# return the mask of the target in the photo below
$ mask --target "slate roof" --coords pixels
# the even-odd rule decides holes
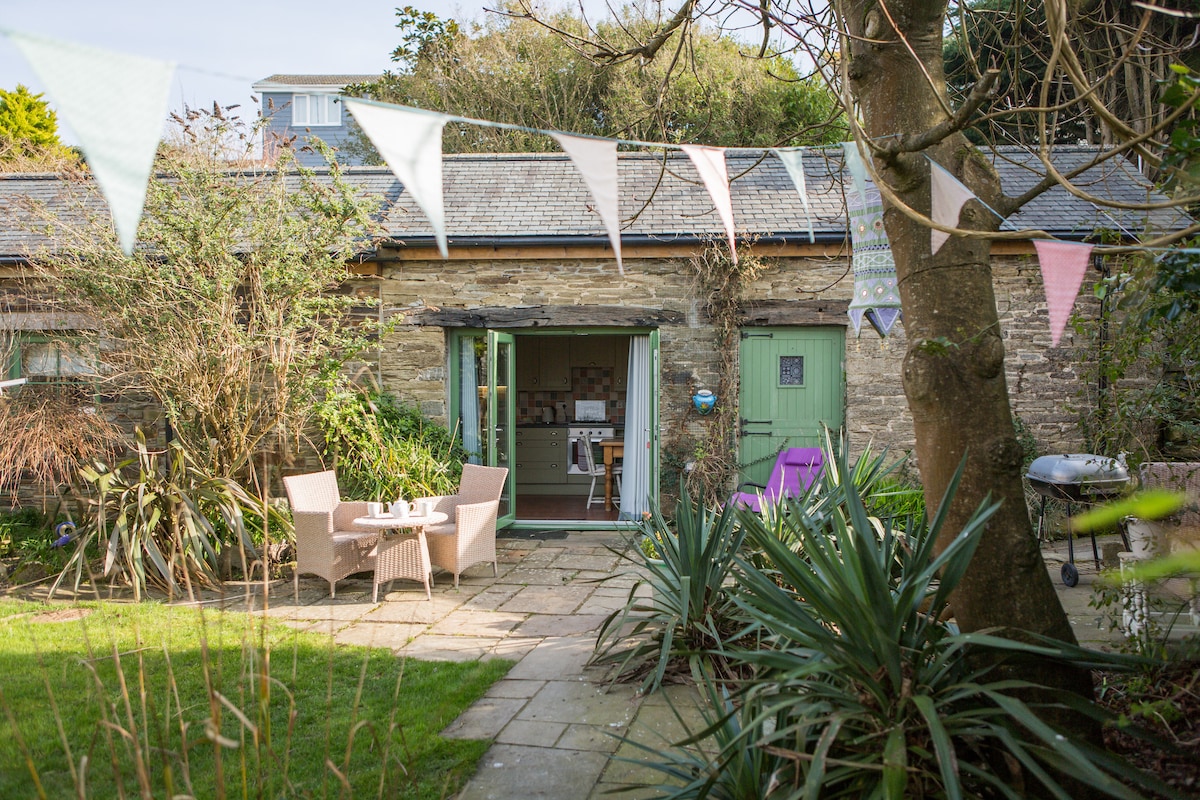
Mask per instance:
[[[277,86],[327,86],[331,88],[339,89],[347,84],[373,82],[380,78],[381,74],[313,74],[307,75],[275,74],[251,84],[254,89],[260,90]]]
[[[445,219],[451,245],[605,244],[607,239],[587,188],[567,156],[560,154],[471,154],[444,157]],[[647,153],[621,154],[619,179],[624,243],[689,242],[723,234],[723,227],[687,156],[672,152],[666,159]],[[802,203],[782,163],[775,157],[732,152],[727,156],[737,232],[752,232],[762,239],[800,243],[808,241]],[[1045,230],[1062,238],[1082,238],[1098,227],[1136,233],[1146,229],[1177,230],[1189,220],[1174,209],[1139,211],[1101,209],[1057,186],[1029,204],[1011,220],[1019,227]],[[58,195],[63,184],[53,176],[0,176],[0,258],[21,256],[48,242],[13,216],[23,198],[35,198],[66,211]],[[817,241],[843,241],[846,229],[839,148],[807,151],[804,170]],[[347,170],[349,180],[365,192],[384,198],[383,222],[390,238],[416,245],[432,242],[432,228],[414,200],[386,168],[363,167]],[[1132,164],[1119,160],[1091,170],[1075,182],[1086,191],[1132,204],[1160,198]],[[1040,180],[1040,165],[1034,156],[1015,150],[1003,150],[996,162],[1006,192],[1016,194]],[[1056,148],[1055,165],[1064,172],[1087,162],[1096,150],[1086,147]]]

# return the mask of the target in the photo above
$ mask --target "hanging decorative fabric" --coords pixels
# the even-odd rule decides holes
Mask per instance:
[[[1063,333],[1086,272],[1093,246],[1089,244],[1037,239],[1034,243],[1038,256],[1046,295],[1051,334],[1052,346],[1057,346]]]
[[[345,97],[342,101],[403,186],[413,197],[431,224],[439,250],[443,258],[448,258],[448,244],[445,223],[443,184],[442,133],[448,117],[440,113],[398,106],[388,106]]]
[[[845,166],[852,179],[852,190],[846,192],[848,216],[851,228],[854,293],[848,312],[857,337],[860,333],[864,318],[885,338],[902,314],[893,255],[883,222],[883,207],[879,191],[868,177],[855,142],[843,143]]]
[[[174,64],[82,45],[8,31],[8,38],[17,46],[59,106],[59,111],[75,133],[94,177],[109,206],[122,250],[128,255],[132,253],[143,208],[147,186],[166,117]]]
[[[612,245],[620,274],[624,274],[622,258],[620,233],[617,141],[574,136],[556,132],[551,134],[571,160],[583,178],[595,202],[595,208],[605,227]]]

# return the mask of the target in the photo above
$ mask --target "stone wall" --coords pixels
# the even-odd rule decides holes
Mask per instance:
[[[384,313],[403,313],[428,309],[479,309],[548,306],[626,306],[676,312],[687,322],[660,326],[661,381],[660,418],[663,441],[699,434],[704,421],[691,411],[690,398],[697,387],[717,385],[717,332],[703,311],[703,299],[697,295],[693,270],[686,258],[628,259],[623,277],[608,260],[539,257],[535,260],[421,261],[380,261],[380,289]],[[1052,350],[1040,275],[1034,255],[1002,255],[994,259],[996,293],[1007,353],[1007,376],[1014,410],[1037,439],[1041,452],[1079,451],[1083,446],[1071,407],[1078,403],[1081,381],[1070,329],[1058,348]],[[845,424],[852,453],[869,446],[904,454],[913,447],[913,430],[901,383],[901,367],[906,341],[902,324],[885,340],[867,326],[858,337],[848,328],[845,358]],[[441,327],[402,324],[383,342],[381,368],[382,385],[444,423],[446,412],[446,331]],[[848,302],[852,286],[847,255],[835,254],[825,257],[774,259],[745,289],[746,308],[828,300]],[[1077,312],[1096,317],[1089,284],[1083,288]],[[848,326],[844,313],[824,316],[825,324]]]

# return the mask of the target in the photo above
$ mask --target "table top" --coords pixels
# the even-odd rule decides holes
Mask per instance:
[[[378,517],[362,517],[356,518],[352,521],[356,526],[386,530],[387,529],[416,528],[443,523],[448,520],[448,515],[443,512],[434,511],[426,515],[411,514],[406,517],[395,517],[390,514],[384,514]]]

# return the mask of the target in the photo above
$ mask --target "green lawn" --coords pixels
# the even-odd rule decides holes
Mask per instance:
[[[386,650],[331,645],[328,636],[303,633],[249,614],[198,611],[159,604],[82,603],[70,606],[0,601],[0,798],[141,796],[143,784],[154,797],[374,797],[439,798],[451,795],[472,772],[488,742],[440,739],[438,733],[510,668],[509,661],[455,663],[404,661]],[[75,609],[87,612],[81,619],[54,621]],[[77,794],[75,786],[80,774],[88,790]]]

